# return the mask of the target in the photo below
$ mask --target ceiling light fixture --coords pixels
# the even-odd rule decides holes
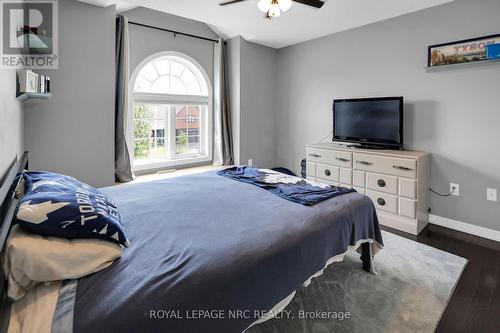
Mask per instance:
[[[258,7],[262,12],[267,13],[267,17],[272,20],[274,17],[278,17],[281,15],[281,11],[285,12],[289,10],[291,8],[292,4],[292,0],[260,0],[258,4]]]

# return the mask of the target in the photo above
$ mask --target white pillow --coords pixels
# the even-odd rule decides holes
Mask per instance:
[[[111,242],[93,239],[77,239],[71,240],[53,237],[45,237],[29,233],[25,231],[17,225],[13,225],[3,256],[3,267],[8,283],[8,297],[15,301],[23,297],[28,289],[42,282],[46,282],[70,279],[76,279],[97,272],[111,265],[115,260],[121,256],[121,247]]]
[[[24,178],[21,173],[20,177],[21,177],[14,191],[15,193],[15,197],[16,199],[20,199],[25,193],[25,182]]]

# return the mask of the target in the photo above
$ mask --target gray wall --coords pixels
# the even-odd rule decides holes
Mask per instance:
[[[249,42],[238,36],[228,41],[228,64],[230,96],[230,102],[233,118],[233,136],[235,140],[235,148],[236,164],[247,164],[249,159],[253,159],[253,164],[262,167],[273,167],[275,163],[276,151],[275,121],[273,115],[275,111],[275,95],[277,79],[276,73],[277,59],[277,50]]]
[[[433,214],[481,226],[500,230],[500,202],[486,202],[486,186],[500,189],[500,154],[497,145],[500,141],[499,83],[500,63],[467,66],[427,73],[425,69],[427,45],[489,34],[500,33],[500,0],[457,0],[452,3],[285,48],[279,51],[276,127],[278,147],[278,163],[298,171],[300,161],[305,155],[305,144],[319,141],[332,130],[332,116],[331,105],[334,98],[366,96],[403,95],[406,99],[405,141],[409,147],[432,152],[431,184],[434,189],[446,193],[450,182],[460,183],[460,196],[447,198],[431,197],[431,205]]]
[[[68,174],[97,187],[105,186],[114,184],[114,69],[115,7],[101,8],[70,0],[59,1],[59,69],[45,72],[50,75],[53,95],[50,100],[26,104],[25,109],[25,143],[30,155],[30,167],[37,170],[46,170]]]
[[[272,116],[275,111],[275,96],[277,84],[276,67],[277,69],[277,50],[249,42],[242,39],[241,48],[241,120],[241,163],[246,164],[249,159],[253,159],[254,165],[269,168],[274,166],[276,154],[275,118]]]
[[[213,69],[214,65],[213,58],[214,47],[212,42],[195,39],[179,35],[175,37],[171,33],[133,25],[130,25],[130,75],[143,60],[152,55],[159,52],[170,51],[176,51],[187,55],[195,59],[205,70],[211,81],[213,82]],[[129,20],[150,25],[202,36],[213,39],[219,38],[206,24],[177,16],[140,7],[135,9],[121,13],[129,18]]]
[[[23,114],[21,105],[16,98],[16,74],[15,70],[6,70],[0,70],[0,179],[16,156],[20,156],[23,150]]]

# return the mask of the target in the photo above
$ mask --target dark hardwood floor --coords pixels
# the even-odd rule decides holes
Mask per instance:
[[[469,260],[436,331],[441,333],[456,332],[500,332],[500,244],[492,241],[433,225],[428,225],[418,237],[384,227],[383,229],[407,238],[462,257]]]

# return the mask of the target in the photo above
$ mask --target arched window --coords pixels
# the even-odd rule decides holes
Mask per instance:
[[[211,93],[210,84],[201,66],[187,56],[176,53],[169,52],[146,59],[136,70],[132,78],[131,84],[133,88],[132,105],[129,119],[133,125],[131,129],[131,150],[133,154],[134,171],[211,160]]]

